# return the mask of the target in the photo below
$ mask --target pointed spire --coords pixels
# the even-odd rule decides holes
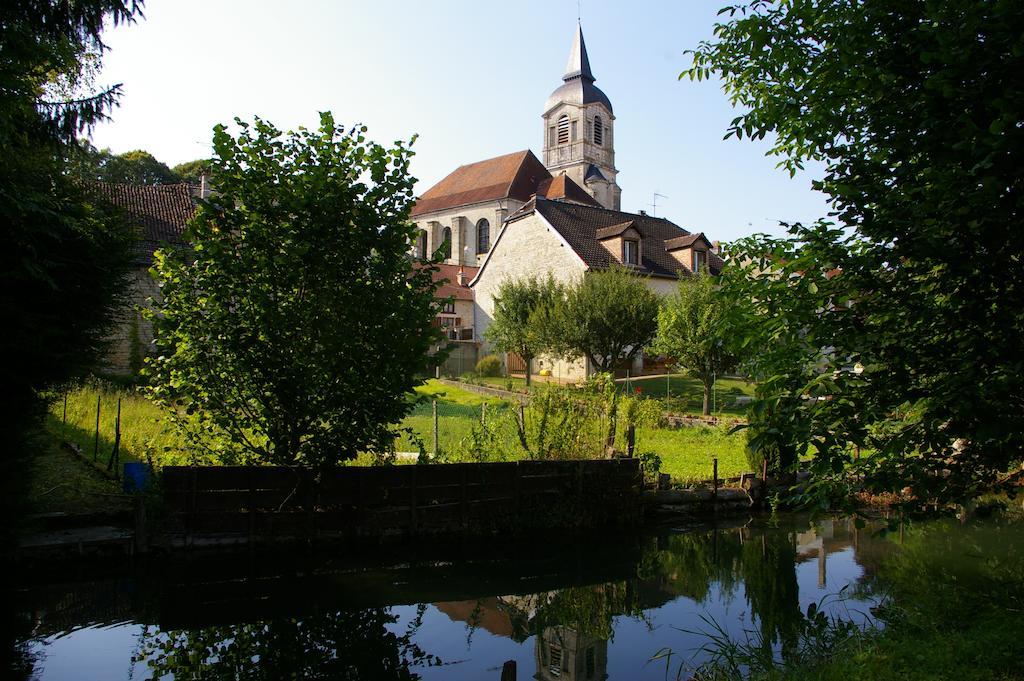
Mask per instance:
[[[587,54],[585,42],[583,37],[581,25],[578,23],[571,52],[567,63],[566,70],[563,80],[568,81],[574,78],[580,78],[588,80],[592,82],[596,80],[592,74]]]

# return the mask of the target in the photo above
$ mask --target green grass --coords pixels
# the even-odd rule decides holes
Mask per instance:
[[[120,485],[104,476],[71,453],[61,448],[54,437],[52,442],[32,458],[29,480],[30,513],[53,513],[82,514],[126,510],[132,507],[130,499],[122,495]],[[47,432],[54,434],[60,423],[54,421],[51,416],[46,425]]]
[[[745,439],[742,433],[728,435],[729,426],[706,427],[701,425],[676,429],[660,428],[642,428],[637,431],[637,452],[654,451],[661,459],[661,472],[670,474],[674,482],[682,483],[710,480],[713,472],[713,458],[718,457],[718,470],[720,478],[732,477],[751,470],[745,457]]]
[[[703,406],[703,386],[697,379],[681,374],[673,374],[669,376],[634,378],[617,382],[621,390],[635,391],[638,387],[642,395],[663,400],[667,411],[684,414],[701,415]],[[745,415],[746,406],[736,404],[737,396],[753,396],[754,384],[739,378],[719,378],[715,385],[712,413],[720,415],[741,417]]]
[[[193,462],[181,438],[171,428],[163,411],[133,389],[99,383],[91,383],[68,394],[67,425],[62,424],[63,401],[59,395],[50,406],[50,427],[56,437],[77,443],[89,456],[94,450],[96,403],[99,396],[101,418],[98,458],[105,461],[109,456],[114,442],[114,422],[119,397],[122,404],[120,457],[122,461],[152,461],[157,465],[186,465]],[[415,390],[424,399],[402,423],[401,428],[411,428],[415,437],[402,433],[397,444],[398,451],[415,452],[419,450],[415,438],[419,438],[427,452],[433,451],[433,432],[432,399],[438,402],[439,448],[447,461],[467,461],[472,428],[481,418],[482,405],[486,403],[488,418],[499,418],[502,411],[512,408],[510,402],[430,380]],[[743,450],[743,434],[727,436],[725,427],[711,428],[697,427],[676,429],[643,428],[637,434],[637,452],[654,451],[662,460],[662,472],[668,473],[678,482],[710,479],[712,470],[712,458],[718,456],[720,477],[730,477],[748,470]],[[521,455],[518,444],[508,435],[507,451],[510,459]],[[371,457],[360,457],[354,464],[369,464]]]

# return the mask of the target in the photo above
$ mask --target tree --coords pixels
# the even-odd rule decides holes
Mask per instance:
[[[402,144],[390,149],[366,140],[364,126],[345,131],[325,112],[317,129],[284,134],[265,121],[236,122],[240,130],[236,139],[221,124],[214,129],[214,163],[219,193],[215,201],[202,201],[184,237],[193,246],[189,252],[157,252],[155,269],[165,299],[153,316],[158,351],[149,366],[152,398],[172,411],[173,420],[196,448],[221,447],[221,459],[327,467],[366,451],[389,451],[396,435],[394,427],[413,407],[407,396],[418,382],[438,332],[431,327],[439,308],[431,263],[414,263],[407,255],[416,231],[408,217],[414,195],[407,165],[412,152]]]
[[[568,289],[557,315],[557,344],[562,355],[569,357],[582,355],[588,359],[598,372],[613,372],[624,363],[633,359],[656,335],[659,297],[648,288],[643,279],[622,268],[613,268],[606,271],[588,273],[576,284]]]
[[[657,335],[651,346],[652,351],[669,357],[679,366],[701,381],[704,389],[703,414],[709,416],[711,394],[716,377],[735,365],[735,359],[728,346],[728,330],[726,324],[726,300],[720,293],[718,285],[710,276],[704,275],[680,279],[676,294],[664,301],[658,313],[658,326]]]
[[[552,348],[552,331],[551,322],[555,308],[562,295],[562,288],[550,275],[545,279],[530,277],[503,281],[494,300],[493,320],[484,335],[498,352],[515,352],[526,362],[526,385],[531,385],[532,359]]]
[[[850,465],[863,474],[870,490],[911,488],[918,499],[958,500],[992,486],[1024,449],[1024,360],[1019,340],[1024,329],[1024,233],[1019,229],[1024,191],[1024,52],[1020,48],[1024,17],[1018,2],[965,0],[907,2],[876,0],[774,3],[758,0],[728,10],[729,20],[715,27],[715,39],[699,45],[684,76],[701,79],[716,75],[742,113],[732,122],[727,136],[773,139],[772,151],[793,174],[809,159],[825,162],[825,176],[814,185],[829,197],[838,226],[824,220],[814,225],[791,225],[789,239],[752,238],[728,250],[736,266],[724,285],[736,293],[737,312],[749,321],[743,333],[764,351],[753,358],[751,369],[765,379],[750,417],[775,433],[785,431],[800,450],[813,446],[819,492],[840,483]],[[873,449],[873,456],[855,460],[861,447]]]
[[[98,150],[86,140],[79,140],[77,147],[73,147],[68,160],[69,172],[75,177],[88,181],[144,185],[174,184],[182,182],[181,178],[165,164],[153,157],[150,153],[143,150],[136,150],[114,155],[109,149]]]
[[[199,185],[203,175],[210,176],[211,166],[211,159],[197,159],[176,165],[171,169],[173,173],[179,177],[181,182],[185,182],[192,185]]]
[[[105,22],[128,23],[139,14],[140,2],[93,0],[72,3],[11,0],[0,5],[0,217],[0,312],[5,324],[0,350],[5,358],[3,407],[0,411],[0,448],[3,466],[9,465],[29,448],[25,436],[40,423],[46,390],[90,371],[103,350],[105,338],[118,317],[118,296],[124,289],[134,235],[122,219],[66,174],[64,160],[77,135],[104,118],[120,94],[117,85],[99,92],[85,91],[87,63],[96,63],[106,49],[100,38]],[[22,491],[25,479],[4,469],[0,479],[16,483]],[[5,490],[1,495],[7,504],[12,496]]]

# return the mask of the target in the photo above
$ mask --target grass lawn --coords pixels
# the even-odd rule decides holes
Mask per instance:
[[[54,513],[59,512],[71,514],[93,513],[131,509],[131,500],[121,494],[121,488],[119,484],[106,478],[69,452],[61,448],[55,436],[49,445],[32,458],[28,497],[31,513]],[[53,434],[55,426],[59,427],[59,421],[55,423],[50,419],[46,425],[47,431]]]
[[[122,436],[120,454],[122,461],[144,461],[150,458],[158,466],[207,462],[190,457],[181,439],[171,428],[162,411],[133,389],[96,383],[91,383],[68,394],[67,425],[62,424],[63,400],[59,397],[51,404],[48,424],[56,439],[66,439],[77,443],[88,456],[93,453],[97,396],[100,402],[99,459],[106,461],[112,449],[118,397],[122,402]],[[418,452],[415,438],[419,438],[427,452],[433,451],[433,432],[432,399],[438,403],[439,447],[448,461],[469,460],[469,445],[472,428],[480,419],[484,403],[489,418],[499,418],[502,412],[513,407],[509,402],[430,380],[415,390],[424,399],[402,423],[402,427],[412,429],[414,437],[403,432],[397,444],[398,451]],[[728,436],[726,428],[689,427],[677,429],[643,428],[637,434],[637,451],[653,451],[662,458],[662,470],[680,482],[710,479],[712,470],[712,458],[718,456],[720,477],[734,476],[748,469],[744,455],[742,434]],[[509,460],[521,457],[519,446],[510,436],[507,448]],[[360,457],[354,464],[369,464],[371,457]]]
[[[654,451],[661,459],[661,472],[670,474],[674,482],[683,483],[710,480],[713,472],[713,458],[718,457],[719,478],[732,477],[751,470],[745,455],[745,438],[743,433],[728,434],[729,426],[706,427],[702,425],[676,429],[660,428],[642,428],[637,431],[637,452]]]
[[[703,405],[703,386],[697,379],[681,374],[672,374],[668,376],[637,378],[618,381],[621,390],[634,390],[639,388],[643,395],[664,400],[667,411],[686,414],[701,415]],[[746,405],[736,405],[737,396],[753,396],[754,384],[739,378],[719,378],[716,383],[712,403],[712,414],[745,417]]]

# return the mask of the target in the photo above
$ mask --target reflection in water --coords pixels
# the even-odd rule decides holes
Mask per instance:
[[[45,681],[61,678],[58,642],[71,643],[102,619],[130,621],[133,646],[111,643],[88,654],[105,656],[137,678],[212,679],[427,679],[498,678],[505,659],[517,659],[520,679],[588,681],[614,677],[663,678],[665,669],[645,664],[659,648],[698,648],[704,641],[680,633],[699,624],[694,614],[708,613],[731,633],[753,630],[761,645],[784,657],[794,654],[802,605],[872,575],[892,545],[844,520],[815,523],[790,517],[781,521],[643,537],[583,539],[538,555],[536,550],[483,558],[478,553],[453,561],[436,561],[372,570],[323,563],[239,568],[199,564],[155,574],[137,575],[128,580],[38,585],[19,593],[17,615],[33,623],[28,649],[44,655],[35,672]]]

